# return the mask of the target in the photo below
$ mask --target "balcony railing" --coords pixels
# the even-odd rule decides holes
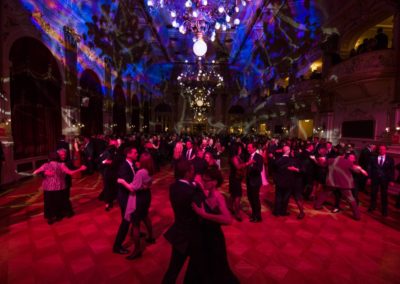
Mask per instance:
[[[310,79],[306,80],[297,82],[291,86],[289,88],[289,94],[297,99],[304,99],[308,98],[313,97],[320,94],[321,84],[321,80],[319,79]]]
[[[367,79],[392,76],[396,71],[395,51],[392,49],[386,49],[384,50],[379,50],[361,54],[348,59],[332,67],[325,79],[326,84],[330,84],[345,83],[349,81],[365,80]]]

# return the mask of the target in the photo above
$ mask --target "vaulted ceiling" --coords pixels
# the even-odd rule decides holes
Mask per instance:
[[[30,0],[21,0],[22,4],[33,13],[40,13],[47,22],[60,30],[65,26],[72,27],[81,38],[79,59],[79,68],[84,69],[94,57],[108,58],[119,76],[129,76],[150,84],[158,84],[162,81],[170,79],[173,71],[194,63],[199,59],[192,52],[193,39],[196,35],[189,31],[183,34],[173,26],[172,7],[185,7],[187,0],[161,0],[164,5],[158,5],[160,0],[142,1],[132,0],[55,0],[34,1]],[[286,76],[293,62],[322,41],[333,29],[324,26],[333,2],[340,4],[344,1],[316,0],[221,0],[215,1],[209,0],[207,5],[211,6],[216,2],[226,7],[233,3],[240,7],[240,11],[231,16],[239,19],[240,23],[225,30],[217,29],[214,42],[209,36],[203,37],[208,46],[208,51],[202,60],[203,64],[221,65],[235,76],[238,85],[251,91],[268,84],[277,78]],[[201,0],[191,0],[193,5]],[[87,55],[89,49],[96,52]]]

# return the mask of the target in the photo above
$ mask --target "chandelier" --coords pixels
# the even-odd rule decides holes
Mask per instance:
[[[201,122],[205,120],[206,120],[207,116],[206,116],[211,107],[211,102],[210,98],[211,90],[208,88],[203,86],[201,87],[186,87],[185,91],[188,96],[189,100],[189,104],[193,112],[194,116],[194,120]]]
[[[221,74],[217,72],[215,65],[203,65],[200,63],[197,65],[185,65],[186,69],[177,77],[178,82],[181,87],[190,86],[204,86],[210,88],[210,92],[217,88],[220,88],[224,86],[224,80]]]
[[[199,65],[186,65],[186,68],[177,78],[180,87],[185,96],[188,100],[189,105],[193,112],[195,120],[199,122],[206,120],[206,116],[212,106],[210,97],[213,92],[224,85],[224,78],[217,71],[214,65],[209,65],[203,66],[199,61]]]
[[[150,12],[153,12],[164,9],[168,11],[172,27],[178,29],[180,33],[185,34],[190,32],[195,34],[193,50],[196,56],[202,57],[207,51],[207,46],[203,38],[203,36],[209,37],[211,41],[214,41],[216,37],[216,31],[220,30],[224,31],[233,29],[240,24],[239,14],[247,5],[252,0],[217,0],[213,1],[203,0],[185,0],[183,5],[182,1],[172,0],[147,0],[147,6]]]

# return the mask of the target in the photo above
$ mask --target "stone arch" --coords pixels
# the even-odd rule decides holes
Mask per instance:
[[[85,125],[81,130],[81,134],[90,135],[103,133],[103,99],[102,86],[99,78],[93,70],[87,69],[83,71],[80,77],[79,84],[81,105],[80,110],[81,123]]]
[[[61,96],[62,80],[60,71],[57,60],[50,51],[43,43],[32,37],[22,37],[14,42],[9,53],[9,59],[11,63],[10,72],[10,91],[12,130],[12,134],[14,142],[14,159],[20,159],[46,155],[51,151],[55,151],[57,140],[61,134]]]
[[[117,84],[114,88],[113,95],[114,102],[113,107],[113,122],[114,126],[113,129],[114,134],[121,135],[125,135],[126,133],[126,101],[123,89],[121,85]]]

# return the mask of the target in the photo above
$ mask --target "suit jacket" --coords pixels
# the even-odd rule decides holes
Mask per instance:
[[[309,152],[306,150],[304,150],[301,154],[299,158],[300,158],[302,165],[303,170],[304,168],[304,175],[311,178],[314,177],[315,173],[316,166],[314,162],[312,161],[310,157],[313,153]]]
[[[373,152],[368,148],[365,148],[361,150],[358,162],[359,164],[363,169],[367,170],[371,161],[372,157],[374,157],[375,156]]]
[[[195,151],[192,147],[189,159],[187,159],[187,155],[188,149],[185,149],[185,151],[183,151],[182,156],[184,160],[192,160],[195,156]]]
[[[90,140],[88,144],[84,146],[83,151],[84,156],[86,163],[89,160],[93,160],[94,156],[94,148],[92,140],[91,142]]]
[[[293,188],[296,186],[301,185],[301,177],[302,177],[301,173],[302,169],[301,168],[301,164],[298,159],[285,156],[280,157],[275,163],[275,167],[276,171],[275,172],[274,179],[276,186],[286,188]],[[299,173],[288,170],[288,166],[294,166],[300,170]]]
[[[133,171],[131,167],[127,161],[126,160],[121,163],[121,164],[118,171],[117,177],[120,178],[124,179],[127,183],[131,183],[133,181],[134,175]],[[120,197],[123,202],[127,202],[129,194],[129,190],[128,190],[123,186],[120,184],[118,184],[118,193],[119,199]]]
[[[376,182],[380,181],[389,182],[394,181],[395,171],[394,163],[394,159],[386,154],[385,159],[385,160],[382,166],[379,165],[378,160],[378,156],[372,158],[369,164],[368,171],[370,179],[371,177],[372,182]]]
[[[246,180],[247,185],[253,187],[261,187],[262,183],[261,173],[263,168],[263,159],[261,155],[257,153],[255,153],[253,159],[254,161],[255,159],[255,163],[254,163],[248,167],[247,171]]]
[[[174,214],[174,223],[167,231],[164,236],[175,248],[183,254],[188,254],[188,247],[199,245],[201,240],[200,220],[197,214],[193,210],[191,206],[192,202],[199,204],[203,198],[197,188],[182,181],[178,180],[170,186],[169,192],[170,200]]]

